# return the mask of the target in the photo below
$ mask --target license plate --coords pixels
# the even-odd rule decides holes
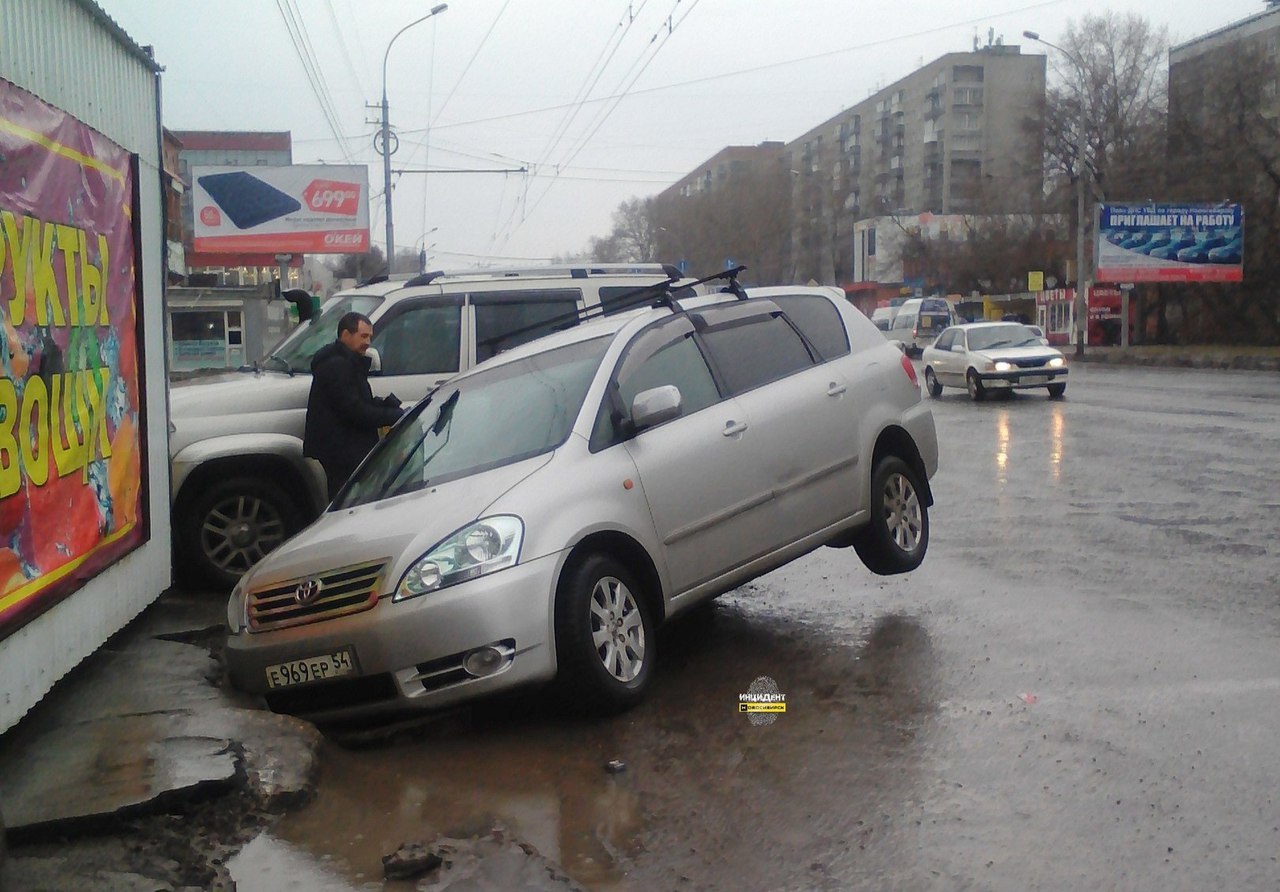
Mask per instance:
[[[356,672],[353,650],[348,647],[324,654],[267,666],[265,670],[268,687],[274,689],[310,683],[350,675]]]

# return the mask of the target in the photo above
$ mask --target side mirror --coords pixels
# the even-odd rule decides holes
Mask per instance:
[[[680,416],[682,409],[682,397],[678,388],[673,385],[664,385],[643,391],[636,395],[631,404],[631,419],[636,432],[655,426]]]
[[[380,375],[382,370],[380,355],[377,348],[369,347],[365,355],[369,358],[370,362],[369,375]]]
[[[950,350],[953,352],[965,352],[965,344],[958,342],[956,342],[951,345]]]

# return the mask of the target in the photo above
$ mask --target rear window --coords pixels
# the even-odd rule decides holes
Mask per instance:
[[[817,295],[787,295],[770,298],[781,308],[809,342],[818,350],[821,360],[825,361],[846,355],[851,352],[844,322],[839,312],[830,300]]]

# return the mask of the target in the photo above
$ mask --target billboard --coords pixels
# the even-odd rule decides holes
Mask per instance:
[[[98,132],[6,80],[0,78],[0,360],[5,375],[0,381],[0,638],[6,637],[145,540],[142,489],[145,435],[140,390],[135,241],[135,172],[131,154]]]
[[[1100,207],[1096,245],[1097,269],[1095,280],[1101,282],[1238,282],[1242,280],[1244,222],[1242,206],[1232,204],[1200,205],[1136,205],[1104,204]]]
[[[369,250],[368,172],[365,166],[294,165],[244,167],[196,166],[191,169],[195,252],[290,253],[363,253]]]

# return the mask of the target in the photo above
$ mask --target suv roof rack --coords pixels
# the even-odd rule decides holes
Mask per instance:
[[[472,270],[439,270],[418,274],[407,279],[404,283],[405,287],[425,285],[442,278],[493,279],[503,279],[527,277],[549,277],[589,278],[595,276],[622,275],[662,275],[668,278],[678,278],[682,275],[674,265],[660,263],[588,263],[549,266]]]
[[[654,307],[666,307],[674,313],[683,312],[683,308],[677,304],[674,289],[685,290],[719,279],[729,280],[722,292],[732,293],[740,300],[748,299],[747,293],[737,281],[737,275],[748,268],[744,265],[738,266],[694,281],[680,283],[681,277],[675,268],[666,280],[639,287],[614,299],[608,307],[600,304],[548,318],[515,330],[505,332],[499,337],[476,342],[488,344],[516,335],[528,333],[546,327],[550,331],[559,331],[576,324],[609,314],[637,308],[648,302]]]

